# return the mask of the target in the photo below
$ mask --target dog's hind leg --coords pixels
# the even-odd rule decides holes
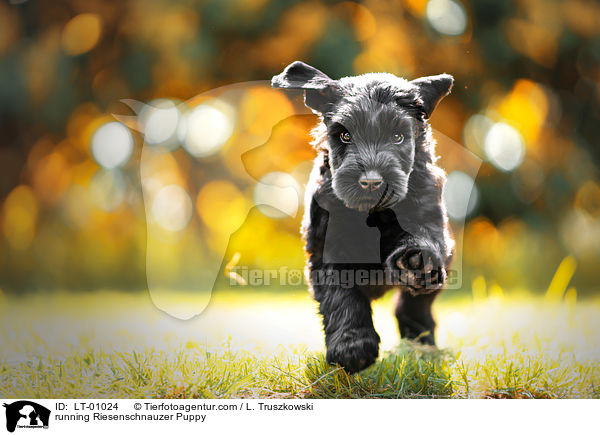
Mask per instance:
[[[401,337],[419,341],[424,344],[435,345],[435,338],[434,334],[435,324],[431,309],[433,302],[440,291],[422,294],[413,294],[406,291],[400,291],[395,310],[395,315],[397,319]]]
[[[319,310],[323,317],[324,330],[327,350],[326,359],[329,364],[339,363],[349,373],[357,372],[373,364],[378,357],[380,338],[373,326],[371,305],[367,297],[359,290],[355,288],[347,288],[331,285],[315,285],[315,297],[320,304]]]

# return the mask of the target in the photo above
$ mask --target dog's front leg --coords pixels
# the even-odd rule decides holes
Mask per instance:
[[[314,285],[315,297],[320,305],[320,312],[323,316],[323,320],[327,351],[326,359],[329,364],[339,364],[350,373],[355,373],[374,363],[378,356],[380,338],[374,328],[372,318],[372,311],[369,299],[357,288],[353,287],[347,288],[337,285]]]
[[[419,293],[423,292],[427,293],[441,289],[445,282],[447,274],[446,270],[446,266],[448,262],[444,247],[436,240],[430,237],[416,237],[408,235],[401,240],[398,246],[386,260],[386,266],[391,269],[395,269],[400,271],[400,285]]]
[[[402,338],[415,339],[426,344],[435,345],[435,322],[432,315],[431,307],[445,280],[446,274],[445,268],[449,261],[444,242],[442,229],[438,232],[420,230],[417,234],[410,234],[401,227],[395,213],[391,210],[385,210],[372,213],[369,217],[368,224],[377,227],[381,232],[381,256],[386,259],[386,267],[392,271],[401,272],[397,276],[401,289],[399,293],[395,313]]]
[[[416,294],[405,291],[400,291],[395,309],[395,313],[401,337],[418,341],[424,344],[435,345],[435,322],[432,313],[432,305],[439,291],[422,294]]]
[[[388,270],[400,272],[400,285],[412,289],[417,292],[428,292],[439,290],[446,280],[446,268],[450,261],[443,228],[443,221],[441,215],[436,220],[440,223],[431,223],[423,219],[414,219],[423,223],[417,226],[410,225],[412,232],[406,231],[400,223],[394,211],[388,209],[371,213],[367,220],[367,225],[379,228],[381,235],[381,258],[385,260],[384,265]],[[429,213],[432,217],[435,213]]]
[[[401,289],[395,311],[400,333],[403,338],[415,339],[424,344],[435,345],[435,322],[432,315],[431,306],[446,280],[446,260],[443,249],[439,244],[427,237],[415,237],[408,235],[401,240],[400,246],[388,257],[388,267],[397,269],[400,273],[400,285]]]

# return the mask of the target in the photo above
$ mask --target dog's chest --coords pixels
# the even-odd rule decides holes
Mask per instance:
[[[380,252],[380,231],[376,228],[367,226],[367,214],[350,210],[336,211],[330,211],[325,238],[323,257],[324,263],[381,263]]]

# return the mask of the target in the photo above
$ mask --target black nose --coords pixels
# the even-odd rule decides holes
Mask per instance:
[[[362,188],[366,190],[374,191],[380,188],[383,183],[383,178],[378,172],[373,170],[369,170],[359,178],[359,183]]]

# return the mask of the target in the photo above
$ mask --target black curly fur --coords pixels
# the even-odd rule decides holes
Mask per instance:
[[[301,62],[294,62],[272,80],[273,87],[305,90],[305,103],[320,116],[321,121],[313,131],[314,145],[319,152],[306,190],[306,207],[302,229],[308,260],[308,276],[323,319],[328,363],[340,363],[348,372],[356,372],[369,366],[377,359],[380,339],[373,325],[370,301],[394,287],[401,288],[395,312],[401,336],[434,345],[434,323],[430,308],[446,279],[446,271],[450,264],[454,243],[448,231],[447,216],[440,197],[446,174],[435,165],[434,143],[428,118],[439,101],[450,92],[453,78],[445,74],[408,81],[390,74],[370,74],[333,80],[320,71]],[[383,186],[373,193],[359,186],[358,179],[369,170],[376,170],[383,178]],[[350,283],[335,278],[343,275],[355,277]]]

